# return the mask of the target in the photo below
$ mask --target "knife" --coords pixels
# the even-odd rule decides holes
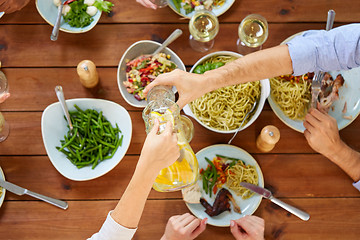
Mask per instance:
[[[241,182],[240,185],[258,194],[259,194],[268,199],[274,203],[288,211],[301,219],[305,221],[309,220],[310,216],[309,214],[282,201],[272,196],[272,193],[268,190],[264,188],[257,186],[256,185],[244,182]]]
[[[56,206],[63,209],[67,209],[69,207],[68,206],[67,202],[56,199],[49,197],[33,192],[21,187],[14,184],[0,179],[0,186],[11,192],[12,192],[18,195],[22,195],[26,194],[33,197],[41,200]]]

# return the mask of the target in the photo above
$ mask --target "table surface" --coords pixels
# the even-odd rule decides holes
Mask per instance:
[[[18,196],[8,192],[0,211],[0,239],[86,239],[100,228],[109,210],[113,209],[128,184],[138,159],[146,135],[140,109],[132,107],[125,102],[118,89],[116,77],[118,63],[125,50],[137,40],[150,39],[161,42],[176,28],[182,29],[185,33],[169,47],[180,56],[188,69],[205,54],[193,52],[188,43],[188,21],[181,18],[168,7],[155,11],[142,7],[133,0],[115,1],[115,7],[110,15],[103,14],[97,26],[89,32],[81,34],[70,34],[62,32],[56,42],[50,41],[51,27],[39,16],[33,0],[20,11],[3,17],[0,21],[0,60],[10,86],[11,98],[1,105],[1,110],[10,125],[10,136],[0,147],[0,165],[4,172],[7,180],[36,192],[68,201],[69,208],[65,211],[27,196]],[[310,221],[304,222],[268,201],[263,200],[255,215],[263,217],[266,222],[265,233],[266,239],[360,239],[360,194],[352,185],[351,179],[340,169],[323,156],[314,152],[307,143],[303,135],[289,128],[280,121],[266,103],[261,115],[250,127],[238,134],[233,144],[248,151],[258,162],[264,174],[265,186],[273,192],[275,196],[308,212],[311,216]],[[72,181],[64,177],[54,168],[46,154],[41,135],[41,114],[47,106],[57,101],[53,87],[62,84],[67,99],[83,97],[105,99],[118,103],[127,109],[133,122],[133,137],[126,156],[112,171],[97,179],[83,182]],[[292,0],[259,0],[255,1],[236,1],[226,13],[219,17],[220,31],[212,51],[227,50],[236,52],[237,29],[239,22],[249,13],[259,13],[269,21],[269,37],[263,48],[277,45],[289,36],[298,32],[311,29],[324,29],[327,11],[333,8],[336,12],[335,26],[360,21],[360,1],[352,0]],[[159,239],[170,216],[189,212],[179,193],[161,193],[151,190],[135,239]],[[83,59],[91,59],[97,65],[101,83],[97,88],[89,90],[80,84],[76,70],[77,64]],[[255,140],[263,127],[269,123],[280,128],[281,138],[272,152],[264,154],[256,149]],[[231,136],[210,132],[194,121],[195,133],[191,145],[195,152],[209,145],[227,142]],[[339,133],[343,140],[356,150],[360,150],[360,118]],[[229,228],[209,227],[198,239],[233,239]]]

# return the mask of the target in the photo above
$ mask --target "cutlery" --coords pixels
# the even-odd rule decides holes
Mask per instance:
[[[312,93],[312,97],[311,106],[312,108],[316,108],[317,106],[318,97],[321,89],[321,82],[325,74],[325,72],[319,71],[317,72],[316,72],[312,81],[311,89]],[[328,12],[326,28],[326,31],[329,31],[333,26],[335,15],[335,11],[333,10],[329,10]]]
[[[25,194],[41,200],[56,206],[65,210],[66,208],[67,210],[68,206],[67,202],[56,199],[49,197],[33,192],[21,187],[14,184],[0,179],[0,186],[11,192],[12,192],[18,195],[23,195]]]
[[[0,12],[0,18],[6,13],[4,12]]]
[[[155,55],[160,52],[171,43],[175,40],[182,34],[182,30],[180,29],[176,29],[162,44],[159,48],[158,47],[152,55]]]
[[[62,11],[64,4],[64,2],[67,0],[61,0],[60,4],[58,8],[58,13],[55,24],[54,25],[50,38],[52,41],[56,41],[58,37],[60,25],[62,15]]]
[[[232,141],[240,130],[242,128],[243,124],[250,114],[251,113],[254,111],[258,101],[255,101],[250,111],[246,114],[239,127],[233,136],[229,141],[228,144],[231,144]]]
[[[62,86],[56,86],[55,89],[56,94],[62,108],[69,125],[71,135],[72,135],[73,129],[73,127],[69,113],[65,100],[63,91]],[[79,136],[79,134],[77,131],[77,136]]]
[[[240,185],[258,194],[259,194],[268,199],[272,202],[283,208],[301,219],[305,221],[309,220],[310,216],[309,214],[303,211],[284,202],[274,197],[270,191],[264,188],[257,186],[256,185],[244,182],[241,182]]]

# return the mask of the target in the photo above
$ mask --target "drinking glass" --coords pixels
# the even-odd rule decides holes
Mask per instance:
[[[9,127],[9,126],[1,112],[0,113],[0,142],[3,142],[8,137],[10,128]]]
[[[155,4],[156,5],[158,6],[156,7],[162,8],[166,7],[168,5],[167,0],[151,0],[151,2]]]
[[[189,39],[190,45],[195,51],[204,52],[208,51],[213,47],[214,43],[214,39],[218,33],[219,29],[219,24],[218,19],[214,13],[203,8],[203,5],[196,8],[194,13],[189,22],[189,27],[190,35]]]
[[[3,95],[7,94],[9,91],[8,83],[7,79],[5,75],[1,70],[0,72],[0,100],[3,96]]]
[[[267,40],[268,34],[268,24],[265,18],[258,14],[250,14],[243,19],[238,28],[238,32],[239,38],[237,41],[237,48],[239,53],[245,55],[256,51],[261,50],[263,43]]]

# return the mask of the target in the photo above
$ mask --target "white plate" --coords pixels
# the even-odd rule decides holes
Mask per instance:
[[[328,73],[335,79],[338,74],[342,74],[345,81],[344,85],[339,90],[339,100],[335,101],[329,111],[329,115],[333,117],[337,120],[338,129],[341,130],[347,126],[356,119],[360,112],[360,88],[358,84],[360,79],[360,67],[349,70],[331,71]],[[293,120],[286,116],[280,108],[276,103],[270,93],[268,100],[270,106],[279,119],[285,124],[291,128],[299,132],[304,132],[305,128],[303,125],[303,121],[299,120]],[[280,44],[284,44],[289,41],[296,36],[301,35],[303,32],[290,36]],[[346,101],[347,107],[347,112],[344,114],[342,112]],[[344,115],[353,117],[351,120],[342,118]]]
[[[151,54],[161,45],[160,43],[148,40],[143,40],[134,43],[126,50],[121,59],[118,66],[117,79],[118,87],[122,96],[128,104],[134,107],[143,108],[148,104],[145,100],[138,101],[134,96],[134,95],[127,92],[126,88],[123,84],[123,81],[126,81],[126,60],[132,60],[142,55],[147,54]],[[171,56],[170,60],[176,64],[178,69],[186,71],[185,66],[181,60],[173,51],[166,47],[162,52],[166,54]],[[176,92],[176,88],[174,86],[172,91]]]
[[[0,207],[1,207],[3,202],[5,198],[6,189],[1,187],[0,187],[2,190],[2,194],[0,196]],[[0,168],[0,179],[5,180],[5,177],[1,167]]]
[[[266,100],[268,97],[270,93],[270,84],[268,79],[262,79],[264,80],[260,80],[261,88],[260,101],[259,99],[258,105],[255,112],[250,119],[239,131],[241,131],[245,129],[251,125],[258,117],[260,114],[262,110]],[[202,64],[204,61],[214,56],[233,56],[238,58],[242,57],[242,55],[238,53],[229,51],[217,51],[219,52],[214,52],[206,55],[197,61],[193,66],[190,71],[192,73],[198,65]],[[189,104],[187,104],[183,109],[184,113],[189,116],[190,116],[195,119],[198,123],[209,130],[219,133],[234,133],[238,130],[237,129],[229,130],[219,130],[211,127],[205,124],[197,118],[190,108]]]
[[[228,189],[224,183],[223,188],[227,188],[232,194],[237,203],[241,209],[242,213],[240,214],[233,211],[233,207],[231,203],[231,212],[226,211],[217,216],[213,217],[208,216],[205,212],[205,208],[200,204],[192,204],[186,203],[187,206],[192,213],[192,214],[201,219],[208,217],[208,224],[216,226],[225,227],[230,226],[230,220],[235,220],[240,218],[246,215],[250,215],[254,213],[260,204],[263,197],[257,194],[248,199],[244,200],[239,196],[236,195],[234,191]],[[264,187],[264,181],[262,173],[260,168],[258,164],[254,158],[248,153],[242,149],[232,145],[223,144],[213,145],[205,148],[196,153],[196,156],[199,163],[199,169],[203,168],[204,170],[208,164],[205,159],[205,157],[211,160],[218,154],[243,160],[247,165],[249,164],[255,166],[258,173],[259,179],[258,186]],[[206,199],[211,205],[214,203],[216,195],[211,197],[211,198],[202,191],[202,197]],[[202,190],[202,181],[200,178],[197,182]]]
[[[56,21],[58,10],[58,8],[54,5],[53,0],[36,0],[36,7],[38,11],[41,16],[46,22],[52,26],[53,26]],[[86,32],[90,30],[96,25],[100,18],[102,12],[98,10],[98,12],[92,17],[93,21],[87,26],[83,28],[80,28],[72,27],[67,23],[65,22],[63,18],[61,19],[60,28],[61,31],[69,33],[82,33]]]
[[[227,11],[233,4],[236,1],[234,0],[225,0],[225,2],[222,6],[213,8],[212,11],[217,17],[221,15]],[[168,0],[168,4],[171,9],[178,14],[183,17],[187,18],[191,18],[194,13],[194,11],[188,14],[186,14],[184,9],[180,7],[180,11],[178,11],[174,4],[173,0]]]
[[[49,105],[44,111],[42,115],[41,126],[43,140],[45,148],[51,162],[58,171],[66,178],[77,181],[84,181],[94,179],[105,174],[114,168],[121,160],[125,155],[130,144],[132,133],[132,124],[130,116],[124,108],[116,103],[109,101],[100,99],[81,98],[66,100],[69,111],[75,110],[74,105],[75,104],[84,110],[89,109],[93,109],[97,111],[102,111],[104,115],[113,126],[117,123],[124,137],[123,138],[122,146],[119,146],[113,158],[105,160],[100,163],[93,170],[90,165],[79,169],[68,160],[65,155],[57,150],[55,146],[60,146],[60,142],[68,131],[67,123],[64,118],[64,115],[59,102]]]

